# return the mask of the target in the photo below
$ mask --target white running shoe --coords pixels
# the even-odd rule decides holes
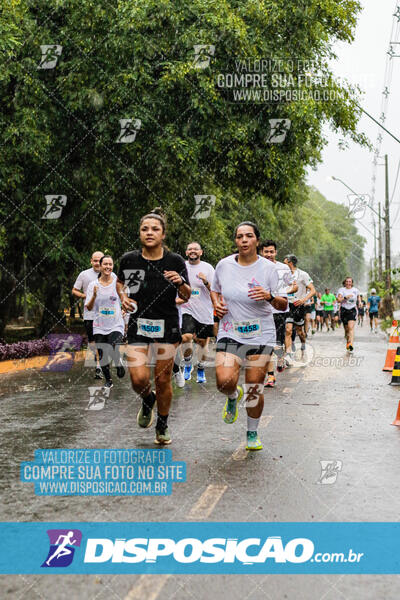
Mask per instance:
[[[182,388],[185,386],[185,381],[183,373],[181,369],[178,369],[180,370],[172,375],[174,375],[175,383],[177,387]]]
[[[289,354],[286,354],[284,359],[287,366],[289,367],[293,365],[293,359],[292,355],[288,353]]]

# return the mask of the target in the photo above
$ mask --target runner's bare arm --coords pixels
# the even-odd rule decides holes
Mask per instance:
[[[170,271],[164,270],[164,277],[173,284],[177,286],[178,290],[178,296],[186,301],[190,300],[191,292],[191,288],[184,280],[176,271]]]
[[[210,294],[212,303],[216,313],[219,318],[222,318],[228,311],[226,304],[223,298],[222,294],[219,293],[211,290]]]
[[[90,311],[93,309],[94,303],[97,295],[98,287],[96,286],[94,286],[93,290],[93,294],[89,301],[85,304],[86,308]]]
[[[76,288],[74,287],[73,286],[71,294],[78,298],[86,298],[86,295],[82,292]]]
[[[306,301],[314,295],[316,294],[316,291],[313,283],[312,282],[306,286],[306,288],[310,291],[302,298],[294,301],[294,306],[299,306],[304,305]]]

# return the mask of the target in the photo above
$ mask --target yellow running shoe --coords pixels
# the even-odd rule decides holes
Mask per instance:
[[[228,398],[225,404],[222,415],[225,423],[229,424],[233,424],[237,420],[239,403],[243,396],[243,388],[238,385],[237,387],[238,393],[238,397],[234,400]]]
[[[246,450],[251,451],[253,451],[262,450],[263,448],[262,444],[260,440],[256,431],[248,431],[247,434],[247,443]]]

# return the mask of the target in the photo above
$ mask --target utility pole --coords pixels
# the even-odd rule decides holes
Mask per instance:
[[[385,260],[386,282],[386,289],[389,290],[391,286],[391,260],[390,251],[391,253],[390,244],[390,224],[389,201],[389,191],[388,168],[388,156],[389,155],[385,154]]]
[[[375,219],[373,220],[374,234],[374,252],[373,269],[372,271],[373,275],[373,279],[376,280],[377,278],[377,247],[376,226]]]
[[[379,229],[378,244],[379,252],[378,273],[378,278],[381,282],[383,275],[383,265],[382,256],[383,252],[382,235],[382,230],[381,219],[382,221],[381,212],[381,202],[379,202],[378,210],[379,218],[378,225]]]

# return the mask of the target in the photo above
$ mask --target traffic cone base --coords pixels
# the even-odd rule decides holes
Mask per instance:
[[[399,402],[396,417],[394,421],[391,425],[398,426],[400,426],[400,400]]]
[[[385,364],[382,370],[385,371],[390,372],[393,370],[395,361],[396,353],[396,349],[388,349],[386,357]]]

